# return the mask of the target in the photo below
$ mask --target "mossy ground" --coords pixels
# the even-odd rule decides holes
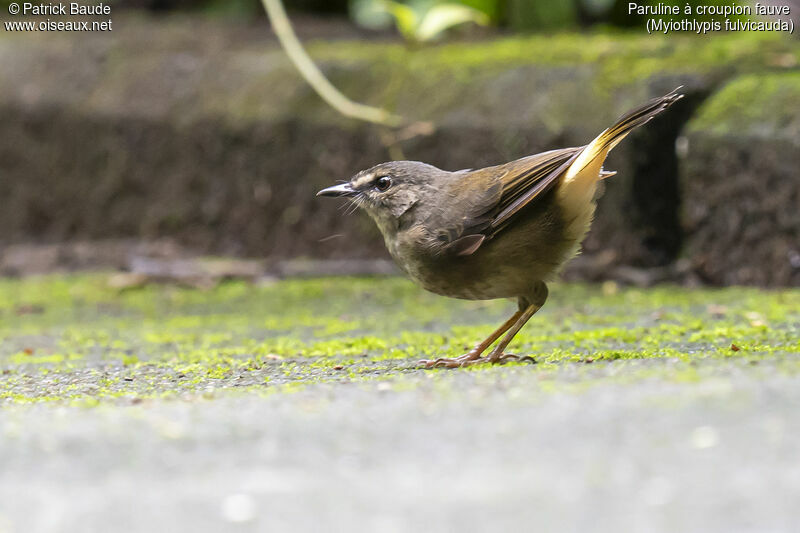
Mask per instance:
[[[513,302],[458,302],[426,293],[404,280],[395,278],[334,278],[283,281],[259,285],[231,281],[209,291],[158,285],[119,292],[108,287],[106,275],[0,280],[0,400],[9,403],[64,401],[92,404],[105,401],[136,402],[150,398],[214,395],[227,388],[262,393],[284,392],[310,383],[391,380],[413,386],[418,375],[453,371],[415,369],[417,359],[459,355],[499,324],[514,307]],[[479,366],[453,372],[534,372],[542,384],[566,367],[618,366],[614,379],[639,379],[654,375],[681,381],[701,379],[695,367],[699,361],[753,365],[766,360],[791,373],[800,370],[800,294],[799,290],[765,291],[753,288],[689,289],[668,286],[650,289],[617,288],[613,285],[560,284],[552,287],[550,301],[518,336],[511,351],[533,356],[538,364],[508,365],[501,369]],[[670,360],[671,365],[625,366],[631,360]],[[591,372],[577,381],[592,379]]]

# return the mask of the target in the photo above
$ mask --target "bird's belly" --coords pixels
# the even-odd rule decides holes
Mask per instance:
[[[539,212],[533,211],[517,219],[501,233],[486,242],[473,254],[464,256],[449,254],[435,254],[419,253],[412,247],[405,253],[392,253],[401,268],[415,281],[428,291],[449,297],[474,300],[484,300],[525,296],[532,294],[540,281],[548,281],[555,277],[561,268],[577,251],[591,219],[591,209],[587,209],[587,216],[573,229],[566,222],[557,207],[551,204],[548,209]]]
[[[508,297],[512,297],[519,293],[513,290],[513,287],[505,286],[504,280],[485,279],[477,280],[471,280],[467,283],[454,283],[447,280],[434,280],[416,279],[422,287],[431,292],[448,297],[469,300],[488,300]]]
[[[462,261],[450,268],[434,267],[409,268],[406,271],[413,280],[429,291],[437,294],[454,298],[470,300],[488,300],[502,298],[511,298],[528,294],[537,282],[549,278],[554,269],[533,260],[525,263],[505,264],[494,264],[490,269],[484,269],[482,264],[473,269],[470,260]]]

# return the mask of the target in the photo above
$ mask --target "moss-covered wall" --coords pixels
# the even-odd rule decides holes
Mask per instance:
[[[682,218],[687,241],[683,253],[702,280],[716,284],[800,284],[800,71],[736,77],[714,94],[686,126],[686,149],[683,155],[681,178],[684,202]]]

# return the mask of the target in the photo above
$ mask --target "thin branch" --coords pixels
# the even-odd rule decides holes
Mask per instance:
[[[283,6],[281,0],[262,0],[263,5],[270,19],[273,29],[285,51],[302,76],[306,80],[322,99],[343,115],[364,121],[392,127],[397,127],[403,124],[404,120],[399,116],[382,109],[353,102],[332,85],[309,56],[298,39],[293,29]]]

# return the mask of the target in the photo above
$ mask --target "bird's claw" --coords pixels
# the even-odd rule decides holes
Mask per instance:
[[[423,360],[419,361],[418,365],[426,369],[435,368],[457,368],[479,364],[503,364],[510,361],[537,363],[533,357],[527,356],[520,357],[514,354],[501,354],[497,355],[493,354],[487,357],[481,357],[470,352],[462,356],[454,358],[440,358],[433,360]]]
[[[444,368],[456,368],[470,364],[473,361],[481,359],[479,354],[472,351],[459,357],[453,358],[439,358],[432,360],[423,360],[419,361],[418,365],[427,368],[435,368],[439,367]]]
[[[529,362],[535,365],[536,361],[532,356],[520,356],[513,354],[501,354],[493,360],[491,356],[489,356],[489,360],[495,364],[499,363],[501,364],[506,362],[510,360],[518,362]]]

